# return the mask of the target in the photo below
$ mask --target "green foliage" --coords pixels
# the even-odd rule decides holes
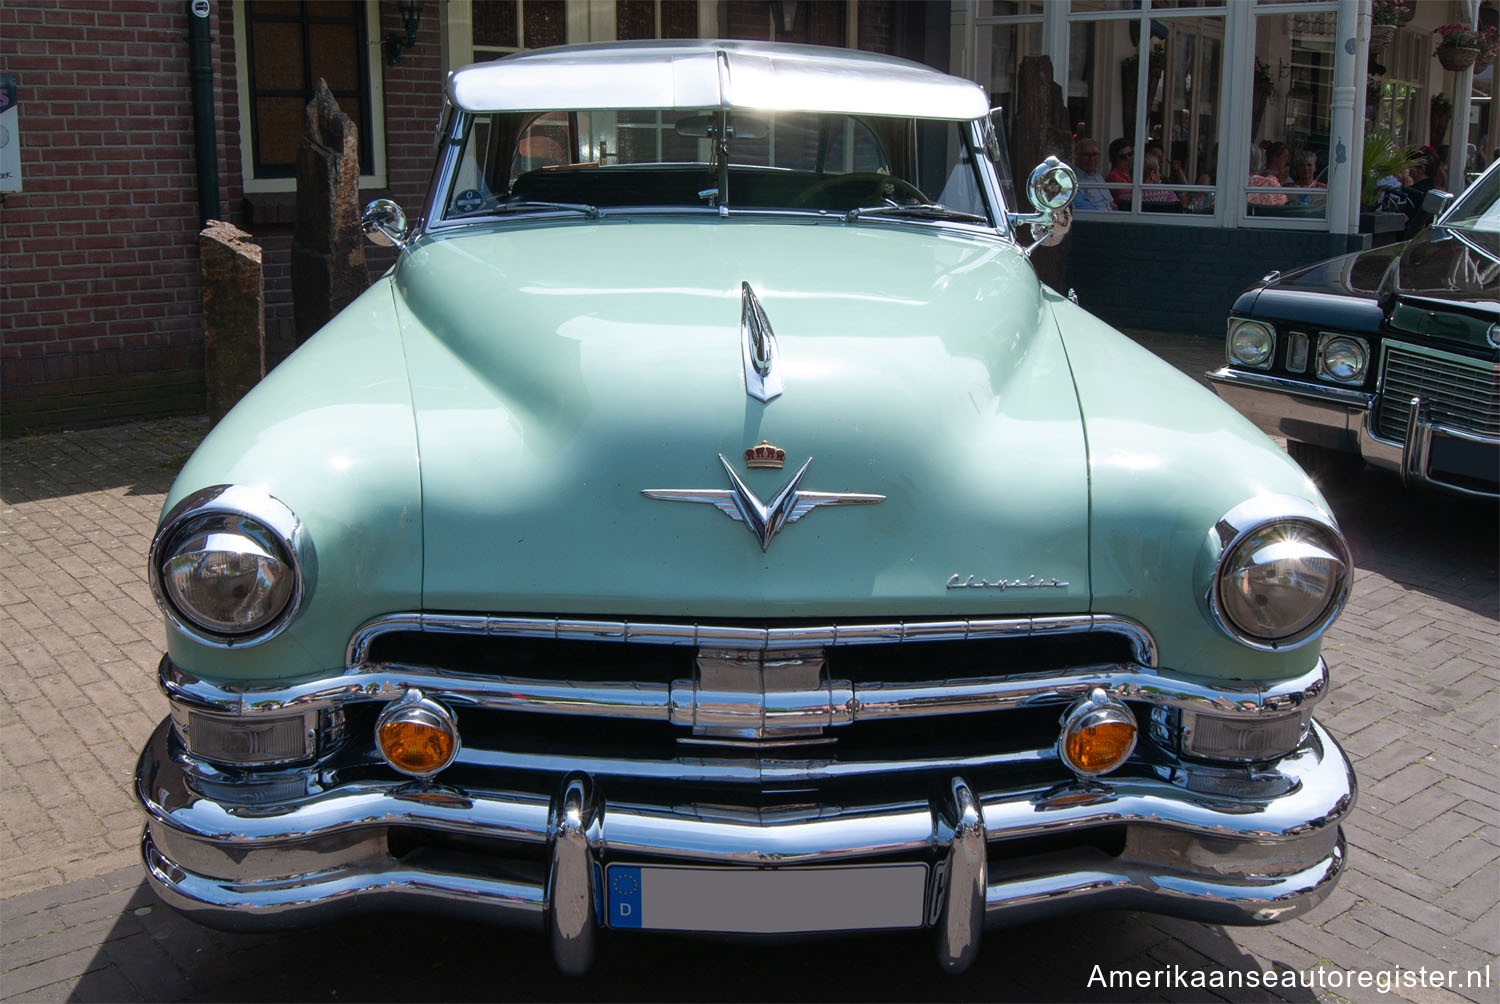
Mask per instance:
[[[1397,145],[1393,131],[1384,126],[1372,125],[1366,128],[1363,150],[1363,172],[1361,206],[1365,209],[1374,209],[1376,205],[1376,182],[1387,175],[1402,176],[1415,162],[1418,150],[1415,144]]]

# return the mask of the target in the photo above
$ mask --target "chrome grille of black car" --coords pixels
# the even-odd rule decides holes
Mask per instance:
[[[1378,434],[1387,439],[1401,441],[1406,437],[1410,399],[1420,397],[1429,410],[1434,422],[1486,436],[1500,436],[1500,366],[1479,360],[1469,360],[1451,356],[1435,356],[1396,344],[1387,343],[1384,350],[1382,393],[1376,418]]]

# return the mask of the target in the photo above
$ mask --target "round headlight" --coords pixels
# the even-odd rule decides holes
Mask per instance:
[[[1325,339],[1320,346],[1318,366],[1320,376],[1341,383],[1358,384],[1364,381],[1368,358],[1368,349],[1362,340],[1344,336],[1333,336]]]
[[[285,609],[293,590],[295,573],[267,530],[248,518],[217,514],[192,521],[177,534],[162,563],[161,576],[166,595],[179,612],[203,629],[223,635],[248,634],[268,625]]]
[[[1230,361],[1249,366],[1261,368],[1268,366],[1274,347],[1274,333],[1270,327],[1259,322],[1233,321],[1229,336],[1228,347]]]
[[[184,499],[166,518],[152,545],[149,567],[153,592],[166,615],[182,630],[202,642],[219,645],[243,645],[263,641],[279,632],[296,612],[303,590],[295,540],[301,527],[285,505],[265,494],[232,486],[217,486]]]
[[[1240,507],[1219,523],[1220,534],[1229,538],[1219,560],[1209,604],[1222,628],[1242,643],[1259,649],[1280,649],[1298,646],[1320,635],[1341,611],[1348,594],[1352,568],[1349,550],[1338,530],[1320,515],[1287,514],[1236,524],[1235,517],[1247,507]]]

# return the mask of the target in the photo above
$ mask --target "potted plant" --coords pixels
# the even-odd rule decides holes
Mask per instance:
[[[1372,57],[1379,57],[1392,40],[1398,27],[1411,18],[1410,0],[1374,0],[1372,8],[1372,23],[1369,50]]]
[[[1458,72],[1473,65],[1480,53],[1482,42],[1481,37],[1473,28],[1456,23],[1439,26],[1434,32],[1440,40],[1435,54],[1444,68],[1453,72]]]
[[[1394,132],[1387,127],[1379,125],[1369,125],[1365,131],[1362,162],[1362,183],[1361,206],[1367,210],[1374,210],[1378,202],[1377,181],[1386,177],[1402,178],[1416,160],[1417,148],[1414,144],[1402,145],[1397,143]]]

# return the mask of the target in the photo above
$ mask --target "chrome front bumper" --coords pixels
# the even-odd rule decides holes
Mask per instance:
[[[1339,745],[1316,723],[1297,752],[1255,770],[1176,770],[1165,775],[977,791],[961,776],[949,775],[928,800],[881,804],[842,799],[790,810],[734,810],[698,804],[646,804],[609,798],[593,778],[575,772],[554,793],[354,780],[321,790],[316,769],[279,771],[260,780],[210,777],[182,750],[165,721],[141,754],[136,792],[149,817],[141,843],[149,882],[166,902],[203,923],[237,930],[288,927],[386,907],[419,907],[548,931],[561,969],[577,973],[588,967],[599,922],[602,867],[611,863],[704,863],[728,867],[777,868],[904,859],[930,864],[925,923],[937,930],[941,964],[958,971],[973,961],[983,927],[1100,906],[1140,909],[1227,924],[1269,923],[1303,913],[1327,896],[1343,868],[1344,844],[1338,824],[1353,806],[1356,783]],[[1102,828],[1124,828],[1123,849],[1111,854],[1086,843],[1042,853],[1016,852],[1014,842]],[[399,834],[416,832],[477,841],[485,852],[398,856]]]
[[[1310,384],[1305,381],[1232,369],[1227,366],[1205,374],[1216,394],[1268,434],[1358,455],[1371,465],[1395,472],[1408,484],[1424,484],[1460,494],[1489,498],[1500,498],[1500,491],[1487,491],[1446,481],[1431,469],[1432,444],[1435,438],[1452,438],[1494,448],[1500,461],[1500,441],[1432,421],[1419,397],[1409,401],[1411,415],[1404,440],[1399,443],[1376,436],[1373,425],[1378,395],[1337,387]]]

